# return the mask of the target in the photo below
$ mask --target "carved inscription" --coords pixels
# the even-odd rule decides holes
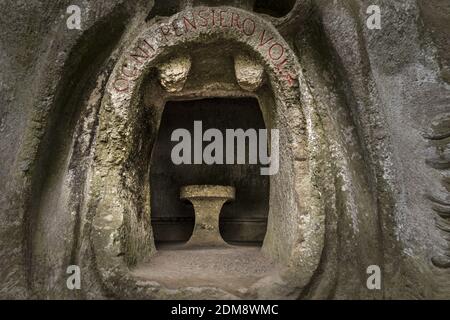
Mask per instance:
[[[236,30],[241,37],[254,37],[251,42],[255,44],[255,50],[261,52],[274,67],[279,77],[285,81],[288,86],[293,86],[296,81],[296,75],[286,66],[289,59],[287,53],[288,49],[283,41],[278,41],[272,31],[267,28],[256,21],[252,17],[244,16],[232,9],[200,8],[199,9],[187,12],[156,29],[155,34],[146,35],[147,38],[140,38],[136,46],[126,58],[122,66],[118,75],[113,83],[113,87],[119,92],[127,92],[130,86],[130,81],[135,80],[138,75],[135,65],[139,66],[144,64],[146,60],[153,58],[159,46],[170,42],[171,37],[179,37],[186,36],[190,33],[199,31],[202,29],[210,29],[214,28],[223,29],[232,28]],[[159,40],[155,43],[150,41],[149,36]]]

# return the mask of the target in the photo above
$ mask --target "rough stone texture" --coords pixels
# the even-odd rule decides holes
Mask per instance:
[[[173,59],[158,66],[159,75],[161,84],[169,93],[178,92],[182,90],[187,79],[187,77],[191,67],[191,62],[190,57],[186,56],[184,57],[177,57]]]
[[[249,56],[239,54],[234,58],[236,78],[238,83],[242,89],[250,91],[254,91],[260,87],[262,83],[264,74],[264,68],[256,62]]]
[[[158,252],[150,262],[142,265],[132,271],[133,275],[144,281],[154,281],[168,288],[176,289],[181,281],[187,287],[196,287],[200,286],[222,288],[236,298],[252,299],[258,296],[258,287],[264,287],[260,283],[268,280],[275,271],[275,265],[263,256],[259,248],[250,247],[226,248],[211,248],[207,250],[189,249],[182,247],[172,247]]]
[[[150,1],[57,1],[1,1],[0,10],[7,13],[1,21],[0,52],[0,162],[0,298],[236,298],[235,294],[215,286],[165,288],[161,284],[137,278],[129,270],[149,262],[156,253],[150,222],[149,166],[151,151],[166,100],[252,96],[258,98],[267,127],[280,129],[280,172],[271,178],[269,224],[263,247],[264,256],[278,264],[277,273],[258,282],[253,298],[420,298],[450,298],[449,240],[449,121],[450,117],[449,56],[450,9],[446,0],[348,0],[344,1],[300,0],[281,17],[252,11],[253,1],[213,1],[216,6],[214,25],[209,15],[205,27],[198,13],[209,14],[208,1],[179,1],[174,8]],[[246,54],[263,67],[268,80],[252,93],[241,89],[235,78],[233,57]],[[192,59],[192,67],[168,74],[182,74],[164,91],[155,70],[175,57],[188,56]],[[68,4],[78,4],[83,10],[82,30],[67,30],[65,13]],[[66,288],[66,268],[73,263],[82,269],[82,290],[71,291]],[[374,263],[382,268],[382,290],[367,290],[366,268]],[[368,30],[366,8],[373,3],[382,7],[382,30]],[[136,60],[130,58],[142,44],[142,38],[150,41]],[[197,14],[199,24],[194,27],[182,18],[192,21],[192,13]],[[232,13],[239,14],[241,26],[233,24]]]

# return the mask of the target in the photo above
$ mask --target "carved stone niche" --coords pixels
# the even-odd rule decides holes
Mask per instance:
[[[313,96],[312,75],[307,77],[291,45],[275,26],[279,23],[285,33],[289,28],[284,18],[274,19],[235,7],[215,7],[193,6],[168,17],[162,17],[130,26],[109,62],[113,67],[111,72],[100,73],[97,86],[85,100],[86,107],[78,118],[76,137],[60,156],[63,160],[72,157],[76,159],[45,190],[58,190],[57,196],[42,196],[42,204],[36,211],[36,225],[30,239],[30,272],[36,279],[40,273],[49,275],[35,286],[43,292],[60,280],[49,272],[57,264],[61,268],[68,262],[83,266],[93,297],[138,298],[278,298],[325,297],[358,291],[358,297],[379,297],[379,293],[365,291],[365,268],[370,264],[382,264],[379,242],[378,199],[370,193],[373,188],[364,154],[353,118],[346,106],[322,93],[340,91],[322,85]],[[170,136],[163,136],[174,126],[192,125],[193,120],[217,120],[213,125],[235,125],[279,130],[279,169],[276,174],[262,177],[247,167],[194,169],[190,167],[174,168],[162,155]],[[220,185],[236,187],[235,202],[223,205],[221,235],[230,246],[224,249],[194,250],[179,248],[172,251],[160,246],[160,242],[189,239],[188,225],[194,226],[193,210],[179,200],[180,187],[190,185]],[[174,225],[185,223],[176,233],[165,232],[161,226],[168,221]],[[230,225],[249,230],[254,236],[245,238],[238,232],[227,231]],[[177,273],[178,282],[166,278],[167,265],[182,271]],[[260,245],[249,248],[239,245],[254,241]],[[241,213],[246,219],[236,219]],[[56,248],[50,255],[48,248]]]
[[[176,292],[179,297],[210,294],[219,297],[239,296],[244,297],[289,297],[293,287],[301,288],[306,286],[317,268],[324,243],[324,206],[320,197],[322,185],[328,178],[323,175],[319,178],[315,173],[325,171],[319,168],[324,136],[298,62],[290,47],[271,24],[249,12],[229,7],[219,8],[224,21],[213,24],[214,9],[206,7],[196,7],[179,13],[142,31],[119,59],[106,87],[99,116],[99,129],[89,192],[91,196],[90,215],[92,219],[92,244],[103,285],[114,291],[117,286],[128,288],[126,292],[133,296],[134,292],[146,292],[153,297],[168,297],[173,290],[165,289],[163,284],[155,284],[137,270],[130,275],[128,268],[135,265],[139,271],[146,262],[150,270],[156,252],[150,218],[150,193],[156,197],[158,190],[150,190],[151,154],[165,105],[168,101],[224,97],[252,97],[257,99],[267,128],[277,128],[280,133],[280,168],[278,174],[270,176],[270,188],[268,198],[268,225],[261,251],[267,260],[278,265],[273,274],[265,274],[238,293],[220,287],[204,288],[197,292],[186,293],[181,285]],[[256,70],[249,79],[239,68]],[[233,26],[232,16],[241,19]],[[248,67],[249,57],[253,59],[253,67]],[[268,78],[266,84],[262,84],[263,76]],[[230,22],[225,28],[225,20]]]

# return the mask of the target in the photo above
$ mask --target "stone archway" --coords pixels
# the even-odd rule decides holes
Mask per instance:
[[[1,59],[5,64],[1,74],[0,147],[1,152],[0,231],[0,297],[16,299],[199,298],[404,299],[443,298],[449,297],[448,214],[450,206],[448,172],[448,71],[447,40],[450,7],[436,4],[443,1],[383,1],[382,31],[368,27],[367,1],[288,0],[281,5],[272,0],[265,8],[253,0],[79,1],[81,29],[72,29],[65,23],[74,17],[65,14],[68,3],[32,0],[24,2],[3,2],[9,13],[4,18]],[[263,198],[266,219],[270,204],[269,225],[263,246],[256,254],[278,261],[280,267],[272,278],[258,278],[259,291],[242,294],[242,284],[234,274],[227,287],[215,286],[211,277],[201,283],[189,269],[189,289],[178,277],[174,287],[157,278],[161,269],[153,268],[142,277],[135,271],[159,262],[164,250],[155,249],[150,221],[165,209],[151,208],[160,190],[147,181],[155,166],[149,161],[155,148],[154,141],[166,103],[194,104],[203,99],[256,99],[266,127],[281,130],[282,169],[263,186],[272,189],[263,196],[248,196],[248,202]],[[81,290],[72,290],[70,271],[80,270]],[[376,286],[368,286],[369,270],[382,271]],[[248,260],[259,268],[259,261],[242,255],[249,274]],[[179,201],[178,184],[168,201]],[[263,75],[260,86],[250,78]]]
[[[107,85],[100,112],[94,165],[91,171],[89,215],[92,219],[92,245],[94,249],[98,268],[104,285],[114,290],[118,279],[128,279],[127,266],[149,259],[155,251],[149,222],[150,208],[148,177],[149,155],[155,139],[143,140],[142,125],[142,111],[139,105],[139,92],[144,79],[150,71],[181,48],[198,43],[206,44],[214,42],[231,43],[249,51],[263,66],[273,91],[275,105],[270,108],[270,119],[266,119],[267,127],[280,129],[280,169],[278,174],[271,177],[270,195],[269,224],[263,247],[264,252],[287,268],[284,276],[289,279],[291,287],[301,288],[306,285],[317,268],[323,247],[325,215],[320,197],[324,174],[319,182],[318,175],[321,170],[322,149],[325,144],[320,122],[315,112],[312,99],[298,63],[289,46],[270,23],[247,11],[229,7],[196,7],[179,13],[160,23],[156,24],[139,34],[119,59]]]

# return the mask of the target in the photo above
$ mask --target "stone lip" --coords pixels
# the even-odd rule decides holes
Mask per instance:
[[[187,199],[185,200],[194,199],[220,198],[231,200],[235,200],[235,188],[231,186],[209,185],[190,185],[181,187],[180,192],[180,199]]]

